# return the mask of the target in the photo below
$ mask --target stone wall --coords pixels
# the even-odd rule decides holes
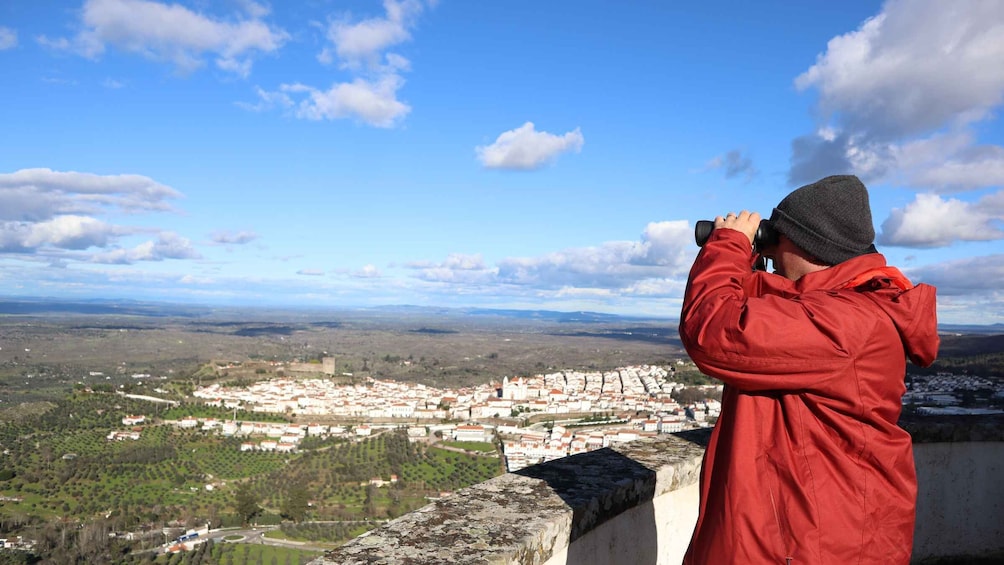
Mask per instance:
[[[562,565],[593,565],[620,563],[663,565],[680,563],[697,517],[699,468],[708,430],[647,439],[614,448],[606,448],[534,466],[475,485],[397,519],[315,560],[313,565],[417,565],[421,564]],[[1004,453],[1004,417],[918,419],[902,423],[914,437],[919,487],[914,563],[927,563],[948,557],[1000,555],[1004,550],[1004,532],[1001,521],[1004,487],[999,480]]]
[[[914,436],[914,452],[919,486],[913,558],[914,563],[941,563],[945,558],[995,556],[1002,559],[991,562],[1004,563],[1004,480],[1004,416],[968,417],[921,418],[901,423]]]

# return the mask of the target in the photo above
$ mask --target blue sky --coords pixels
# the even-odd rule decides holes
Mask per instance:
[[[265,3],[243,0],[39,0],[0,3],[0,296],[147,299],[208,304],[344,307],[404,304],[581,310],[676,317],[692,258],[694,221],[745,208],[766,214],[792,189],[831,174],[857,173],[870,189],[878,249],[912,278],[939,288],[939,320],[948,323],[1004,323],[1004,133],[999,116],[1004,100],[1004,2],[989,1],[689,2],[330,0]]]

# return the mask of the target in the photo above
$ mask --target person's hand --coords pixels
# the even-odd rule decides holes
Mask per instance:
[[[738,215],[730,211],[725,217],[717,216],[714,221],[714,225],[715,229],[732,229],[746,234],[752,246],[761,221],[761,216],[756,212],[750,212],[746,210],[742,210]]]

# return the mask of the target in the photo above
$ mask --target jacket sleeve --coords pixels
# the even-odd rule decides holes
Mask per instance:
[[[840,384],[832,382],[853,365],[853,354],[874,330],[876,316],[866,311],[867,307],[848,292],[820,291],[797,295],[793,283],[776,275],[750,272],[750,243],[745,235],[735,230],[719,229],[714,232],[697,257],[690,273],[681,313],[680,332],[683,343],[692,359],[704,373],[745,391],[822,391]]]

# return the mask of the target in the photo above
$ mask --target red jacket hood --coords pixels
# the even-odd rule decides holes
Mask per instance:
[[[820,289],[854,289],[871,299],[889,318],[897,329],[910,361],[921,367],[928,367],[936,358],[940,341],[937,330],[936,307],[936,289],[932,286],[924,284],[913,285],[897,268],[888,266],[885,257],[877,252],[860,256],[823,270],[803,276],[794,285],[796,292]]]

